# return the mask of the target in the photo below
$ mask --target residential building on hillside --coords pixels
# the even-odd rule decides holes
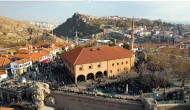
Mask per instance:
[[[133,52],[136,52],[144,50],[143,49],[142,45],[134,45],[133,48]]]
[[[49,51],[42,50],[40,51],[41,50],[30,53],[18,53],[14,55],[17,59],[25,59],[23,58],[31,59],[33,63],[37,61],[38,62],[46,63],[47,62],[52,59],[52,53],[51,55]]]
[[[39,43],[33,46],[35,50],[36,49],[47,48],[49,48],[55,45],[52,43],[45,42],[43,43]]]
[[[119,47],[105,47],[107,46],[103,47],[87,48],[78,47],[72,50],[63,53],[63,63],[68,70],[75,79],[75,83],[76,83],[81,79],[85,81],[89,79],[94,79],[105,76],[115,76],[123,72],[127,72],[131,70],[131,66],[132,68],[134,66],[135,54],[135,53],[129,50]]]
[[[143,37],[147,37],[151,36],[151,32],[149,31],[141,31],[136,33],[138,34],[136,35]]]
[[[172,37],[174,35],[170,32],[166,31],[158,34],[153,34],[151,37],[151,39],[152,41],[157,40],[159,42],[168,42],[169,37]]]
[[[52,54],[49,53],[51,52],[45,51],[39,51],[39,53],[41,56],[42,57],[38,60],[42,63],[50,62],[49,61],[51,58],[52,60]]]
[[[74,48],[75,45],[73,43],[67,42],[68,43],[64,43],[62,47],[62,50],[67,51],[70,49],[68,48]]]
[[[12,74],[14,75],[18,74],[16,75],[21,75],[25,72],[27,72],[31,70],[32,66],[32,61],[28,59],[24,58],[26,59],[17,60],[13,62],[10,63],[11,71]]]
[[[116,45],[120,47],[123,47],[124,43],[122,42],[118,42]]]
[[[10,64],[11,60],[9,58],[5,57],[0,57],[0,68],[2,69],[6,69],[7,72],[11,72],[10,68]]]
[[[140,26],[135,29],[135,33],[139,32],[144,31],[144,28],[141,26]]]
[[[27,44],[24,46],[22,46],[17,49],[19,49],[32,50],[33,49],[33,45],[31,44]]]

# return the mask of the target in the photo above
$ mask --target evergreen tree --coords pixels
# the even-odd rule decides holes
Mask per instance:
[[[123,48],[130,50],[130,45],[128,43],[124,43]]]

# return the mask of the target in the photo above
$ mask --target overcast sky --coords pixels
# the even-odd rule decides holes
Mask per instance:
[[[31,2],[27,1],[23,2],[25,1],[17,2],[13,1],[5,2],[1,1],[0,4],[0,15],[3,16],[19,20],[34,21],[41,21],[52,22],[56,23],[57,22],[61,23],[66,21],[66,19],[72,17],[72,16],[75,12],[79,12],[79,13],[92,15],[99,16],[109,16],[116,15],[124,17],[130,17],[134,16],[140,18],[146,18],[154,20],[159,19],[163,20],[164,21],[182,21],[186,22],[186,21],[190,22],[190,1],[186,1],[182,2],[178,1],[170,1],[166,2],[162,1],[139,1],[141,2],[133,1],[121,1],[123,2],[112,1],[106,2],[108,1],[96,1],[88,2],[90,1],[66,2],[56,2],[40,1],[42,2],[36,1]]]

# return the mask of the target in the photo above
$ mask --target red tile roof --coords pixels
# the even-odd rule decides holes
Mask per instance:
[[[26,44],[27,48],[28,47],[32,46],[32,44]]]
[[[111,60],[123,58],[127,58],[131,57],[135,53],[129,50],[121,48],[122,47],[101,47],[89,48],[85,48],[80,47],[76,48],[67,52],[65,52],[63,53],[63,57],[72,64],[77,65],[77,64],[81,64],[97,62]]]
[[[29,59],[20,59],[22,60],[17,60],[16,63],[21,64],[26,63],[30,61]]]
[[[31,50],[21,49],[20,50],[19,48],[18,53],[21,53],[26,54],[31,53]]]
[[[50,52],[43,50],[39,52],[30,53],[32,54],[30,56],[31,60],[36,61],[34,60],[38,60],[44,56],[46,56],[50,54]]]
[[[0,75],[7,74],[5,69],[0,69]]]
[[[52,46],[51,49],[55,50],[56,49],[61,48],[57,46]]]
[[[40,59],[41,58],[43,57],[38,53],[36,53],[32,55],[31,54],[30,59],[33,61],[35,61]]]
[[[73,44],[70,42],[66,42],[68,43],[64,43],[63,46],[64,48],[68,46],[71,46]]]
[[[31,54],[28,54],[18,53],[14,55],[15,57],[20,58],[30,58]]]
[[[40,51],[39,54],[42,56],[46,56],[50,54],[50,52],[48,51],[42,50],[44,51]]]
[[[15,54],[15,57],[23,59],[23,58],[27,58],[27,59],[31,58],[31,60],[37,60],[41,58],[43,57],[41,56],[46,56],[50,54],[50,51],[41,50],[40,52],[35,52],[28,54],[23,54],[19,53]]]
[[[5,66],[9,64],[10,64],[11,60],[7,58],[2,58],[4,57],[0,58],[0,66]]]
[[[0,107],[0,110],[13,110],[15,109],[11,108]]]
[[[9,54],[5,54],[0,57],[7,58],[11,59],[13,56],[14,55]]]
[[[50,52],[54,50],[53,48],[42,48],[42,50],[49,51]]]

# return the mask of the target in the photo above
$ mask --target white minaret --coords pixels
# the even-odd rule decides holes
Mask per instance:
[[[76,30],[75,34],[76,33],[75,41],[78,46],[78,35],[77,37],[78,32]]]
[[[131,36],[130,43],[130,47],[132,51],[133,49],[134,37],[134,17],[133,15],[132,24]]]

